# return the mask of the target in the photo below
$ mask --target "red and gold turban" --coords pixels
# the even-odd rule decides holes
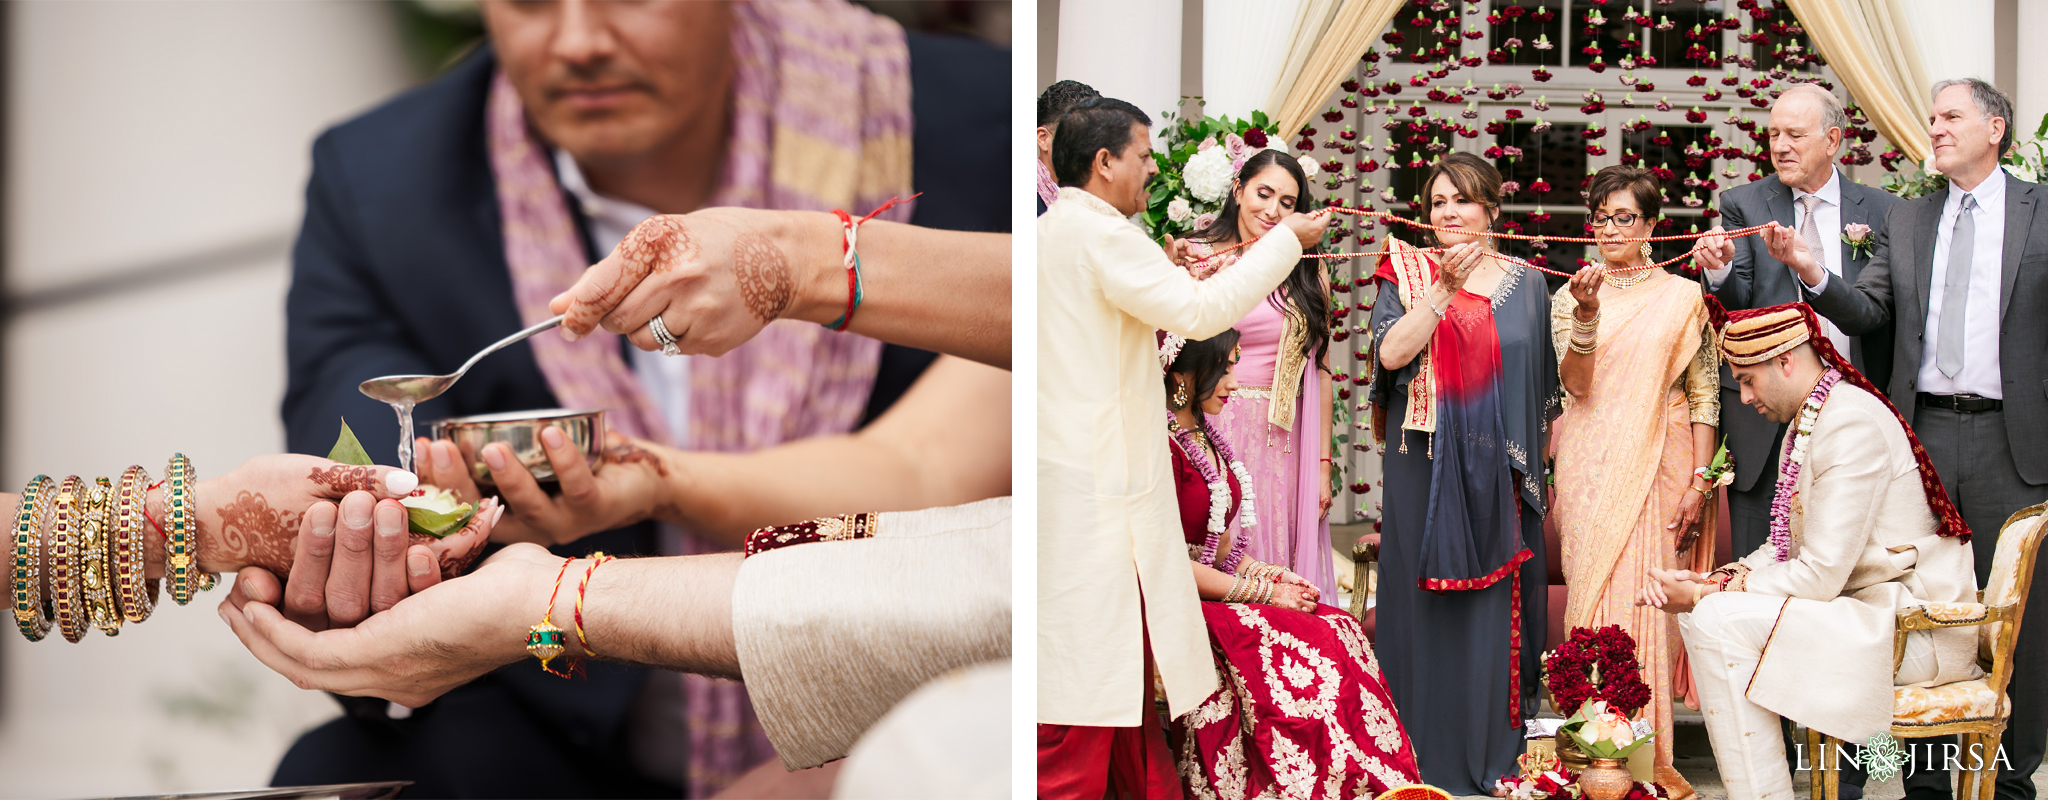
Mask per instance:
[[[1825,366],[1841,371],[1843,380],[1873,395],[1882,402],[1902,426],[1917,463],[1924,489],[1940,535],[1958,537],[1967,543],[1971,533],[1942,486],[1930,458],[1905,417],[1900,414],[1887,395],[1870,382],[1850,361],[1836,350],[1811,307],[1803,302],[1728,312],[1710,294],[1707,298],[1710,316],[1716,327],[1722,356],[1733,365],[1747,366],[1763,363],[1806,343],[1812,346]]]

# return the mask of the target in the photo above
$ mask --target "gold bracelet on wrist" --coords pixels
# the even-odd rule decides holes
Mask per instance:
[[[43,639],[52,627],[54,610],[41,591],[43,553],[41,531],[54,489],[54,482],[46,475],[37,475],[23,488],[16,518],[14,558],[12,574],[12,587],[15,619],[24,637],[32,642]]]
[[[194,474],[190,460],[182,452],[172,456],[166,474],[166,540],[166,560],[172,599],[180,605],[189,604],[195,593],[195,589],[202,590],[211,586],[201,584],[196,560],[196,541],[197,523],[196,500],[193,490]]]
[[[113,564],[109,521],[112,497],[112,483],[107,477],[98,477],[88,486],[84,487],[79,526],[83,560],[82,591],[90,625],[110,637],[118,635],[123,619],[118,609],[113,586]]]
[[[130,623],[141,623],[150,616],[158,599],[161,580],[145,578],[146,528],[143,507],[149,477],[147,471],[139,465],[131,465],[122,474],[115,494],[111,526],[115,557],[115,586],[122,616]]]
[[[73,475],[63,481],[54,500],[49,545],[50,588],[58,632],[68,641],[76,644],[85,633],[83,599],[79,591],[81,575],[78,529],[80,477]]]
[[[1584,355],[1594,355],[1597,351],[1597,344],[1595,341],[1583,340],[1575,335],[1568,341],[1568,347],[1571,352],[1578,353]]]

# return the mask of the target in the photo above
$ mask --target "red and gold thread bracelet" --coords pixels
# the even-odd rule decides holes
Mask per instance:
[[[553,605],[558,595],[561,581],[569,565],[576,559],[572,557],[564,560],[559,571],[549,598],[546,612],[542,621],[530,627],[526,640],[526,650],[540,661],[544,671],[566,679],[572,676],[568,671],[558,671],[550,665],[551,660],[565,651],[566,638],[564,631],[551,623]]]
[[[583,607],[588,585],[591,577],[599,566],[617,558],[596,550],[591,555],[593,562],[580,583],[574,609],[575,632],[580,647],[586,657],[598,657],[596,653],[590,648],[583,623]]]

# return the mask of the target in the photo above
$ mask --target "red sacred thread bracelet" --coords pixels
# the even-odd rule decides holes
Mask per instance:
[[[141,506],[142,514],[160,539],[168,546],[168,538],[164,529],[149,513],[147,506],[147,493],[154,491],[165,483],[164,479],[160,480],[146,488]]]
[[[617,558],[596,550],[590,555],[594,560],[581,581],[574,609],[574,626],[579,645],[587,657],[598,657],[596,653],[589,647],[583,624],[582,614],[584,601],[589,581],[596,568],[607,562]]]
[[[857,249],[857,232],[859,227],[881,213],[899,204],[908,202],[922,195],[920,191],[907,199],[893,197],[866,215],[856,220],[847,212],[842,209],[833,209],[832,213],[840,218],[844,232],[843,247],[843,263],[847,272],[849,298],[846,308],[841,316],[823,326],[830,330],[843,332],[850,324],[854,314],[863,298],[863,289],[860,276]]]

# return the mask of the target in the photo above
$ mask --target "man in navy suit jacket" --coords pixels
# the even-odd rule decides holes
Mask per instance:
[[[326,453],[344,417],[376,454],[398,438],[396,417],[354,388],[363,378],[396,373],[446,374],[483,346],[522,326],[513,301],[494,181],[485,146],[485,100],[499,54],[487,45],[433,81],[322,134],[317,141],[288,302],[288,384],[283,413],[292,452]],[[281,785],[396,779],[416,781],[406,796],[680,796],[674,775],[647,775],[632,754],[643,733],[681,720],[650,720],[641,694],[672,682],[647,681],[643,670],[591,661],[588,680],[560,681],[523,664],[498,670],[400,721],[389,718],[385,702],[343,698],[350,715],[306,734],[286,756],[273,781]],[[922,193],[911,223],[944,229],[1008,232],[1008,54],[978,42],[909,34],[914,188]],[[418,407],[420,420],[559,405],[527,345],[519,344],[484,360],[446,394]],[[872,420],[917,380],[933,354],[889,345],[863,418]],[[592,536],[561,552],[652,553],[651,530],[643,525]],[[682,45],[668,51],[707,55],[667,59],[672,83],[691,76],[688,67],[716,69],[727,48]],[[594,9],[579,9],[557,34],[556,49],[588,45]],[[719,158],[712,153],[681,175],[637,174],[634,179],[689,184]],[[678,25],[672,37],[719,42],[724,29]],[[577,202],[569,202],[594,263],[602,254],[589,244],[590,225]],[[533,72],[541,65],[507,65],[515,84]],[[730,101],[722,97],[689,99],[714,105]],[[577,158],[584,174],[603,171]]]

